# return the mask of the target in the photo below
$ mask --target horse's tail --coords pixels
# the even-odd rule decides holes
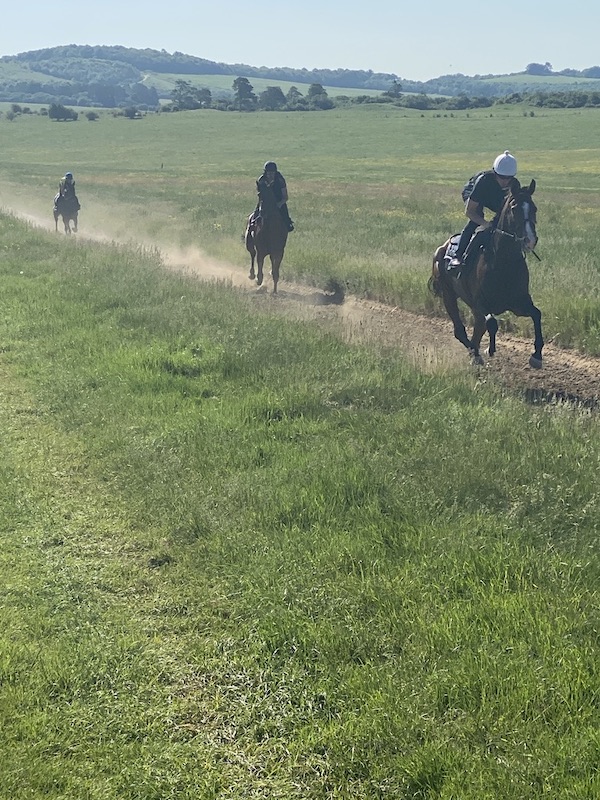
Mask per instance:
[[[447,241],[435,251],[432,263],[432,272],[428,282],[428,289],[434,296],[441,297],[442,293],[441,280],[440,276],[441,268],[446,251],[448,243]]]

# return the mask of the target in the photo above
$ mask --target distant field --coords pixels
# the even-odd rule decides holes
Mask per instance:
[[[543,76],[524,74],[515,74],[507,76],[498,76],[490,78],[486,78],[482,83],[500,85],[504,83],[520,83],[529,86],[534,86],[546,90],[566,91],[572,90],[574,84],[580,85],[582,89],[591,89],[596,90],[600,89],[600,79],[579,77],[572,77],[555,75]]]
[[[149,86],[154,86],[161,97],[171,94],[177,80],[184,80],[199,88],[208,88],[214,96],[228,96],[233,94],[232,85],[236,77],[246,77],[234,75],[178,75],[149,72],[144,75],[144,83]],[[255,94],[259,94],[269,86],[279,86],[285,94],[292,86],[296,86],[303,96],[307,93],[310,83],[304,84],[295,82],[249,77],[249,81],[254,88]],[[330,96],[345,95],[349,97],[364,95],[381,95],[381,90],[358,89],[324,86],[324,88]]]
[[[16,62],[10,62],[0,61],[0,83],[11,81],[39,81],[43,83],[63,83],[64,79],[60,78],[56,78],[43,73],[32,70],[28,67]]]

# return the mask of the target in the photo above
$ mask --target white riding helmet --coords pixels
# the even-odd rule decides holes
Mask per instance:
[[[517,172],[517,163],[516,158],[508,151],[505,152],[497,156],[493,163],[493,169],[496,174],[505,177],[514,177]]]

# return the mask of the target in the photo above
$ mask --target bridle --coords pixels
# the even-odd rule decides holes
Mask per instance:
[[[530,252],[539,260],[541,260],[535,251],[535,245],[529,249],[525,243],[533,241],[536,243],[538,238],[535,228],[535,221],[532,217],[531,212],[531,207],[533,204],[532,198],[520,200],[514,196],[508,198],[504,207],[499,216],[498,223],[494,229],[494,233],[514,240],[519,246],[523,254]],[[520,206],[523,213],[523,235],[519,237],[516,233],[505,230],[500,227],[507,215],[507,210],[506,205],[511,211]]]

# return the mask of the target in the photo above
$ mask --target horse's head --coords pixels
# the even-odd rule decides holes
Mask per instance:
[[[275,195],[271,186],[257,182],[257,185],[260,213],[264,220],[280,212],[277,206],[277,201]]]
[[[533,251],[538,241],[536,229],[536,222],[537,208],[532,198],[537,183],[533,179],[528,187],[522,187],[515,177],[511,183],[509,193],[499,217],[497,228],[500,233],[510,237],[518,243],[523,251]]]

